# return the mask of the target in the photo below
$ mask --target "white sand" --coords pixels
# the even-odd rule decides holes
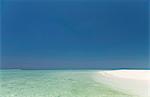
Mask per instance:
[[[94,76],[94,79],[99,82],[106,84],[113,87],[113,88],[117,88],[116,89],[124,92],[125,93],[129,93],[137,96],[138,97],[150,97],[150,70],[110,70],[106,71],[101,71],[97,72]]]

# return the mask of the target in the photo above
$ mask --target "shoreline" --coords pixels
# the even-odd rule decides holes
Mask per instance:
[[[140,97],[150,97],[150,76],[149,78],[150,74],[150,71],[146,70],[107,70],[105,71],[99,71],[94,74],[94,76],[93,76],[95,81],[105,84],[111,87],[116,89],[117,90],[122,92],[127,93]]]

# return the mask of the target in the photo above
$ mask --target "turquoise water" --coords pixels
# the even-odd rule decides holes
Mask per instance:
[[[96,71],[80,70],[81,71],[71,70],[1,70],[0,75],[1,78],[0,83],[1,84],[0,91],[0,97],[135,97],[129,94],[120,92],[106,85],[104,85],[95,81],[92,77],[93,75]]]

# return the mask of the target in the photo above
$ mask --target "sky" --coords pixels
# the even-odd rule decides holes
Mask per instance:
[[[52,0],[3,0],[2,4],[1,13],[2,20],[1,27],[1,40],[2,56],[1,68],[17,68],[40,69],[90,69],[119,68],[149,68],[148,59],[148,0],[82,0],[56,0],[58,1]]]

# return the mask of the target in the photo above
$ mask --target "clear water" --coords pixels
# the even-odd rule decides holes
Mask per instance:
[[[78,71],[70,70],[1,70],[0,73],[0,86],[1,84],[0,91],[0,97],[133,97],[132,95],[125,93],[120,92],[113,89],[106,85],[104,85],[93,80],[92,76],[94,73],[94,71],[82,70]]]

